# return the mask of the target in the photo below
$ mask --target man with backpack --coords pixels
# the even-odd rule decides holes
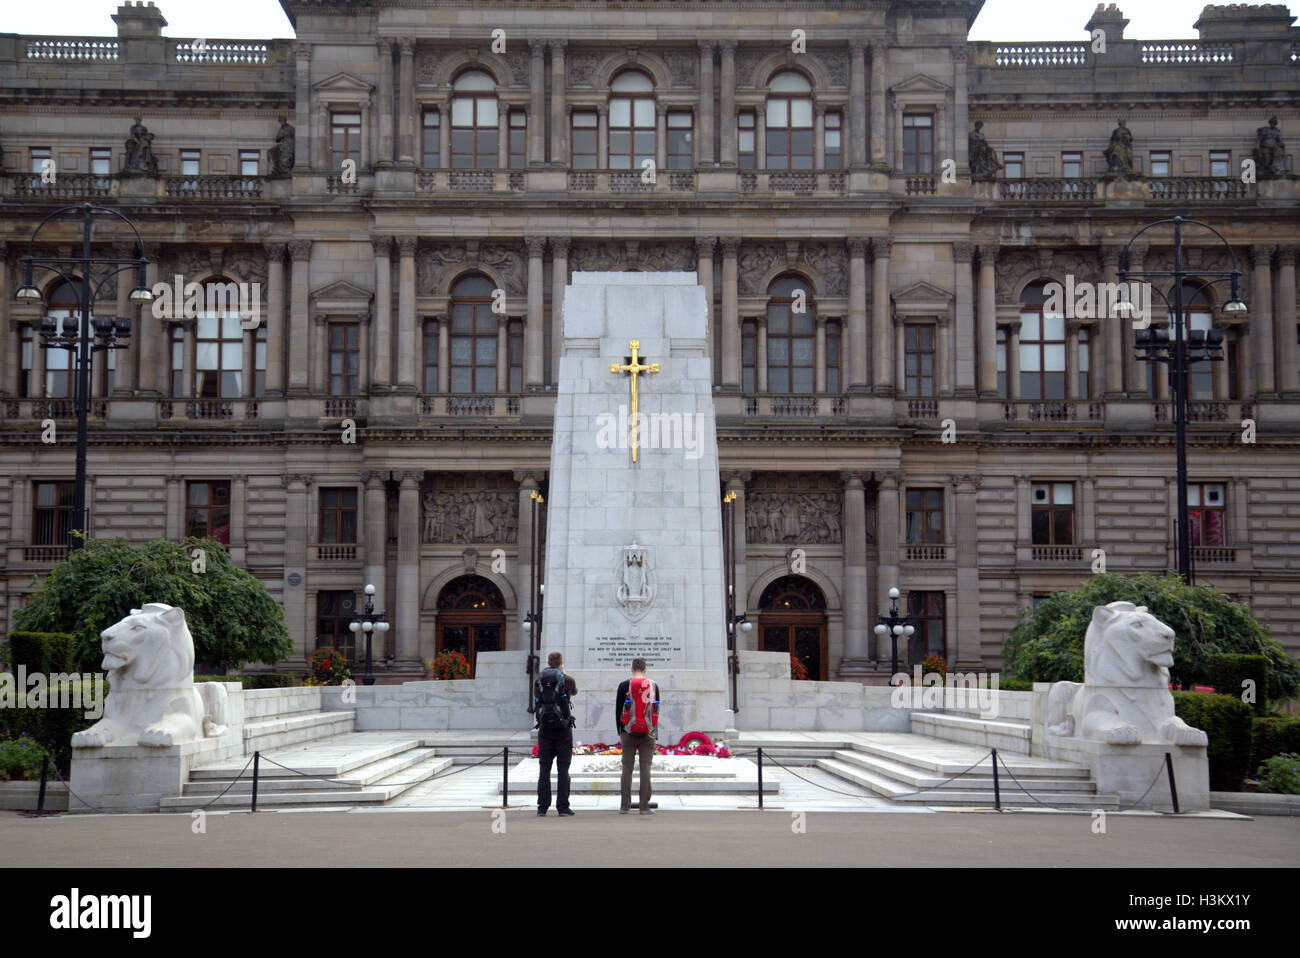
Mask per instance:
[[[548,667],[540,673],[534,684],[534,703],[538,734],[538,755],[540,764],[537,790],[538,816],[545,816],[551,804],[550,774],[553,760],[557,768],[558,784],[556,802],[557,811],[560,816],[574,816],[569,803],[570,778],[569,773],[573,745],[572,730],[574,723],[571,707],[572,696],[578,693],[575,680],[563,672],[562,653],[553,652],[548,655]]]
[[[620,814],[629,814],[631,783],[634,761],[640,755],[639,810],[641,815],[655,814],[650,807],[651,791],[651,765],[655,751],[660,705],[660,692],[657,684],[646,678],[646,662],[642,657],[632,661],[632,677],[618,685],[615,712],[618,733],[622,748],[622,762]]]

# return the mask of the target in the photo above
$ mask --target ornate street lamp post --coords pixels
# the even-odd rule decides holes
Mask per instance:
[[[891,587],[888,594],[891,602],[888,615],[879,615],[879,623],[873,630],[877,637],[883,639],[884,635],[889,635],[891,644],[891,685],[894,676],[898,674],[897,649],[899,637],[911,638],[916,628],[907,622],[907,618],[899,615],[898,602],[900,595],[899,588]]]
[[[1222,308],[1225,315],[1245,313],[1247,306],[1239,297],[1240,272],[1230,245],[1218,231],[1204,223],[1176,216],[1146,225],[1132,237],[1122,252],[1118,277],[1121,287],[1127,290],[1129,279],[1173,278],[1172,301],[1161,289],[1155,288],[1169,308],[1173,331],[1172,340],[1167,329],[1151,329],[1149,316],[1140,328],[1135,322],[1135,342],[1139,360],[1168,363],[1176,437],[1176,481],[1178,497],[1176,527],[1178,575],[1189,585],[1193,583],[1193,566],[1188,509],[1188,491],[1186,431],[1189,414],[1189,367],[1192,362],[1222,360],[1223,330],[1184,330],[1188,319],[1184,312],[1183,283],[1187,273],[1183,270],[1182,231],[1184,225],[1199,226],[1215,234],[1227,249],[1232,263],[1231,270],[1196,270],[1196,277],[1216,277],[1204,285],[1231,282],[1231,295]],[[1172,224],[1174,229],[1173,266],[1172,271],[1128,270],[1128,250],[1145,231],[1163,224]],[[1130,298],[1114,305],[1115,314],[1122,319],[1134,315],[1136,308]]]
[[[372,636],[374,632],[386,632],[390,626],[383,612],[375,613],[373,600],[376,590],[373,584],[367,584],[364,589],[365,605],[363,610],[354,621],[349,623],[349,629],[354,633],[363,632],[365,639],[365,672],[362,684],[369,686],[375,683],[372,665]]]
[[[750,632],[754,625],[747,620],[747,613],[736,614],[736,593],[735,503],[738,497],[734,490],[726,493],[723,498],[724,514],[723,542],[724,546],[724,568],[726,580],[726,616],[728,663],[731,691],[731,707],[734,714],[738,713],[738,684],[739,662],[736,631],[737,625],[742,631]]]
[[[80,318],[65,317],[61,331],[53,317],[45,317],[40,326],[41,348],[67,350],[70,355],[69,369],[77,423],[75,492],[73,513],[67,544],[70,551],[79,548],[82,541],[74,532],[86,533],[86,507],[87,437],[91,362],[94,353],[104,350],[126,348],[131,332],[130,317],[101,317],[91,320],[93,305],[110,277],[133,267],[137,269],[137,285],[128,298],[132,304],[152,302],[152,294],[145,284],[147,263],[139,233],[129,219],[113,209],[87,203],[57,209],[43,219],[33,234],[27,255],[21,258],[25,268],[24,283],[15,293],[16,301],[40,303],[42,296],[33,283],[33,268],[46,269],[62,277],[76,295]],[[40,232],[51,220],[73,212],[80,213],[82,220],[82,251],[80,257],[36,257],[32,252]],[[135,258],[94,257],[90,248],[95,215],[115,216],[131,229],[141,255]],[[92,289],[91,270],[101,266],[114,267]],[[80,272],[80,284],[61,267],[73,267]]]
[[[538,521],[539,506],[544,503],[544,498],[536,489],[530,492],[531,508],[529,608],[521,628],[529,635],[529,651],[526,665],[528,686],[527,691],[527,712],[532,715],[535,709],[533,691],[540,664],[539,656],[542,628],[542,598],[544,594],[544,583],[539,583],[538,568],[540,560],[540,539]]]

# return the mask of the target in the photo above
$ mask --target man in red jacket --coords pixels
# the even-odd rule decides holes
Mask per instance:
[[[621,799],[619,814],[627,814],[630,810],[631,779],[635,758],[640,755],[639,811],[641,815],[653,814],[650,804],[651,796],[651,769],[657,735],[660,694],[658,685],[646,678],[646,661],[642,658],[635,658],[631,665],[632,677],[619,685],[616,694],[615,717],[622,750]]]

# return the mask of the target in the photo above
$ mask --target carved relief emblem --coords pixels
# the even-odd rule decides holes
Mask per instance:
[[[656,594],[655,579],[648,549],[635,543],[620,550],[620,558],[616,571],[617,582],[616,600],[620,608],[630,621],[637,622],[646,615],[653,603]]]

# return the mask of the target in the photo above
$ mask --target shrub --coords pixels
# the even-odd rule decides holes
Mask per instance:
[[[940,656],[931,654],[924,657],[921,663],[923,675],[933,672],[937,673],[941,676],[946,676],[947,667],[946,663],[946,659]]]
[[[1265,762],[1276,755],[1284,753],[1300,753],[1300,717],[1267,716],[1254,718],[1252,725],[1252,763],[1257,764]]]
[[[998,690],[1003,691],[1011,691],[1028,692],[1033,690],[1033,682],[1029,680],[1020,679],[1012,677],[999,676]]]
[[[1250,655],[1234,653],[1216,653],[1208,656],[1208,668],[1209,682],[1218,693],[1244,698],[1247,681],[1251,682],[1254,693],[1253,711],[1264,715],[1267,703],[1266,697],[1268,666],[1268,658],[1263,655]]]
[[[1208,738],[1208,755],[1210,786],[1213,791],[1239,791],[1250,768],[1251,724],[1251,708],[1234,696],[1209,693],[1174,692],[1175,714],[1191,726],[1205,731]]]
[[[13,631],[9,635],[2,657],[15,671],[19,665],[24,665],[28,673],[66,673],[74,670],[76,637],[70,633],[50,632]]]
[[[445,680],[466,679],[470,678],[470,668],[468,660],[463,654],[455,650],[445,650],[437,654],[430,664],[432,675],[435,680]]]
[[[809,677],[807,667],[797,655],[790,654],[791,674],[791,678],[797,680],[807,680]]]
[[[1217,652],[1262,655],[1268,659],[1266,698],[1273,701],[1291,699],[1300,691],[1300,665],[1245,607],[1232,601],[1223,592],[1206,585],[1189,586],[1176,575],[1155,576],[1147,574],[1129,577],[1106,573],[1091,576],[1082,587],[1054,594],[1035,608],[1023,611],[1021,620],[1009,633],[1003,653],[1007,671],[1017,678],[1040,681],[1084,681],[1083,650],[1086,631],[1096,606],[1123,600],[1147,607],[1151,614],[1175,630],[1174,667],[1170,670],[1173,681],[1182,685],[1209,682],[1209,657]]]
[[[18,738],[0,741],[0,780],[34,780],[39,779],[45,751],[36,741],[25,735]]]
[[[331,647],[318,648],[309,659],[309,674],[304,684],[311,686],[329,686],[340,685],[351,677],[346,658],[341,652]]]
[[[1290,753],[1283,753],[1271,757],[1259,767],[1257,773],[1260,789],[1266,792],[1289,794],[1300,794],[1300,754]]]
[[[221,682],[239,682],[244,690],[248,690],[295,687],[296,679],[294,675],[287,673],[258,673],[243,675],[194,675],[194,682],[216,681]]]

